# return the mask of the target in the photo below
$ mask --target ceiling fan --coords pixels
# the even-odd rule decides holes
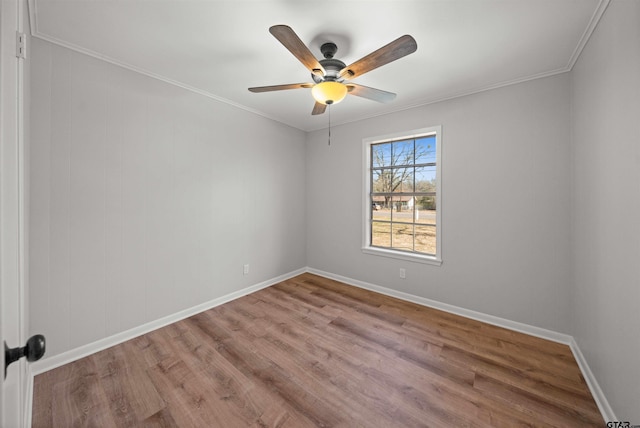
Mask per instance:
[[[404,35],[364,57],[347,66],[341,61],[334,58],[338,47],[333,43],[324,43],[320,49],[325,59],[318,60],[290,27],[285,25],[276,25],[269,28],[270,33],[302,63],[311,73],[313,83],[302,83],[266,86],[247,88],[254,93],[304,88],[311,88],[315,103],[312,112],[312,116],[324,113],[327,105],[334,104],[341,101],[349,94],[384,103],[393,100],[397,94],[353,83],[347,81],[417,51],[417,44],[414,38],[409,35]]]

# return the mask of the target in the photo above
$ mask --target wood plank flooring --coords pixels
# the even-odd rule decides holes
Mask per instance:
[[[604,427],[604,422],[568,346],[562,345],[374,293],[310,274],[304,274],[37,376],[34,383],[33,427],[422,427],[508,427],[521,426]]]

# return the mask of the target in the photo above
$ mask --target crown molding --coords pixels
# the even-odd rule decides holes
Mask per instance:
[[[567,67],[567,71],[571,71],[577,61],[595,29],[600,21],[605,11],[610,3],[610,0],[600,0],[600,1],[594,12],[588,25],[581,37],[569,60]]]
[[[305,130],[258,110],[243,105],[209,92],[184,83],[133,65],[110,57],[40,32],[38,29],[37,10],[37,4],[36,0],[29,0],[29,11],[30,33],[32,37],[45,41],[84,55],[95,58],[119,67],[186,90],[245,111],[288,126],[306,132]]]
[[[264,112],[219,96],[215,94],[133,65],[115,59],[40,32],[38,28],[37,9],[37,0],[28,0],[29,10],[29,21],[31,29],[31,36],[45,41],[126,69],[206,97],[304,132],[311,132],[326,129],[325,125],[310,128],[300,127]],[[611,0],[600,0],[586,28],[573,51],[566,66],[558,69],[492,84],[478,88],[444,95],[437,97],[419,100],[411,104],[393,109],[386,109],[378,113],[364,115],[351,119],[334,122],[333,126],[340,126],[382,116],[471,95],[491,90],[565,73],[571,71],[576,63],[607,8]]]
[[[419,100],[411,104],[396,108],[388,109],[381,112],[362,116],[351,120],[339,121],[332,123],[332,127],[353,123],[365,120],[388,115],[408,110],[438,103],[468,96],[492,90],[553,76],[565,73],[572,71],[568,68],[564,67],[559,69],[554,70],[507,81],[497,83],[466,91],[458,92],[433,98]],[[320,127],[307,130],[307,132],[322,130],[327,128],[327,126]]]

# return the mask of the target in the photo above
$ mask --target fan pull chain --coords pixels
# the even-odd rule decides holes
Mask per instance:
[[[331,104],[328,104],[328,114],[329,120],[328,139],[328,144],[330,147],[331,143]]]

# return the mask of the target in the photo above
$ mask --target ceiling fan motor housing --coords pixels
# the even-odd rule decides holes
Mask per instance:
[[[337,50],[337,46],[333,43],[329,42],[323,44],[320,49],[325,59],[320,60],[319,62],[325,70],[326,74],[322,77],[312,74],[311,76],[315,83],[319,83],[323,81],[337,81],[341,82],[345,79],[339,79],[339,72],[347,66],[343,61],[333,58]]]

